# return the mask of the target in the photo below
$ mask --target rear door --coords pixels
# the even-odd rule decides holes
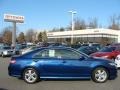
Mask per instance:
[[[63,65],[63,61],[59,55],[57,55],[56,49],[46,49],[44,50],[39,52],[35,55],[34,56],[34,61],[37,60],[37,66],[39,67],[40,73],[42,77],[49,77],[47,78],[56,77],[62,77],[64,73]]]

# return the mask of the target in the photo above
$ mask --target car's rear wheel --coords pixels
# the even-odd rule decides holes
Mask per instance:
[[[109,76],[108,72],[105,68],[99,67],[100,68],[95,68],[97,69],[93,70],[92,75],[93,82],[94,81],[98,83],[103,83],[107,81],[108,80],[108,76]]]
[[[37,71],[35,69],[31,68],[28,68],[24,70],[23,77],[24,81],[30,84],[32,84],[36,82],[37,82],[38,78],[39,78],[38,75]]]

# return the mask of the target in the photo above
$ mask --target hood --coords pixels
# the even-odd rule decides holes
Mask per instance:
[[[95,57],[90,57],[90,60],[95,61],[101,62],[101,61],[110,63],[111,62],[115,62],[113,61],[108,59],[104,59]]]
[[[109,55],[112,53],[110,52],[97,52],[92,54],[89,56],[98,57]]]

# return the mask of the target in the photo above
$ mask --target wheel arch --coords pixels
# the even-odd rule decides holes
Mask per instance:
[[[109,77],[110,73],[110,72],[108,68],[104,66],[100,65],[95,67],[91,70],[91,77],[92,79],[92,74],[95,69],[100,68],[105,68],[103,69],[107,70],[108,74],[108,79],[110,76]]]
[[[21,78],[23,78],[23,74],[26,69],[34,69],[37,73],[40,78],[39,70],[35,67],[33,66],[26,66],[28,67],[24,67],[21,72]]]

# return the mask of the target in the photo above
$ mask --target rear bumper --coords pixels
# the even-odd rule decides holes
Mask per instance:
[[[10,76],[17,77],[21,77],[20,69],[19,68],[15,68],[14,65],[9,65],[8,68],[8,75]]]

